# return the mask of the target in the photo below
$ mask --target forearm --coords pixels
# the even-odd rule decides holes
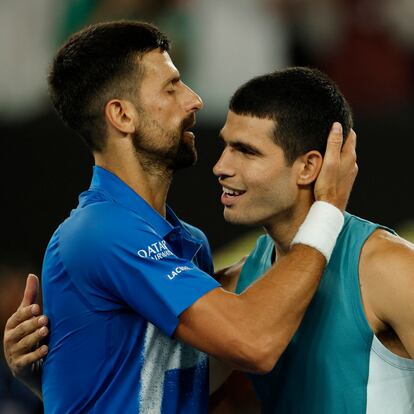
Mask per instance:
[[[309,304],[316,290],[325,265],[329,258],[343,224],[343,217],[340,211],[325,203],[320,203],[312,206],[305,221],[301,226],[294,239],[290,251],[275,264],[253,285],[239,297],[241,303],[234,315],[243,314],[244,327],[241,331],[242,335],[247,335],[247,341],[255,341],[257,346],[263,350],[265,359],[270,363],[275,362],[284,350],[298,327]]]
[[[307,217],[295,236],[294,243],[287,254],[281,258],[254,284],[241,295],[235,295],[218,288],[207,294],[182,314],[176,334],[181,339],[210,354],[233,364],[239,369],[256,372],[267,372],[271,370],[290,340],[298,326],[310,301],[316,290],[325,265],[330,256],[343,222],[343,217],[340,211],[323,203],[313,205]],[[318,230],[327,237],[312,236]]]
[[[294,245],[289,253],[278,261],[264,276],[239,296],[240,303],[237,312],[243,313],[239,329],[242,334],[247,336],[246,341],[253,341],[258,346],[265,348],[269,354],[274,356],[274,361],[276,361],[288,344],[299,325],[310,302],[317,288],[326,263],[325,257],[316,250],[304,245]]]
[[[262,373],[270,371],[295,331],[316,289],[326,261],[323,255],[311,248],[303,245],[297,245],[286,255],[286,259],[279,260],[264,277],[259,280],[241,295],[236,295],[218,288],[206,294],[180,316],[180,323],[175,334],[177,338],[199,349],[231,364],[237,369],[252,372]]]

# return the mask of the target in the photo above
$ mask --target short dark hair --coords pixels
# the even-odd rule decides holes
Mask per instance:
[[[48,78],[50,95],[53,105],[64,122],[82,136],[91,150],[100,151],[104,148],[106,132],[104,118],[104,112],[105,104],[111,99],[131,96],[137,89],[137,83],[142,76],[143,70],[138,58],[144,54],[158,48],[162,51],[168,51],[170,43],[166,35],[153,25],[147,23],[134,21],[116,21],[92,25],[72,35],[59,50],[53,61]]]
[[[300,156],[311,150],[318,150],[324,155],[328,134],[334,121],[342,123],[344,137],[347,136],[353,124],[351,109],[348,103],[334,82],[319,70],[303,67],[293,67],[256,77],[244,84],[235,92],[230,101],[229,109],[239,115],[244,115],[274,120],[275,124],[273,136],[274,142],[283,149],[288,164],[290,165]]]

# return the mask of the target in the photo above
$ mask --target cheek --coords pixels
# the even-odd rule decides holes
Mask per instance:
[[[288,204],[295,199],[296,189],[297,189],[294,181],[289,171],[284,170],[266,169],[268,170],[256,171],[255,175],[252,178],[251,184],[252,196],[254,192],[255,197],[262,200],[267,203],[278,203]]]
[[[166,123],[176,117],[178,112],[175,105],[171,102],[162,97],[158,97],[151,105],[148,105],[149,113],[153,114],[157,119],[161,123]]]
[[[282,185],[285,186],[288,179],[288,175],[285,169],[278,168],[271,164],[262,163],[258,162],[257,164],[252,167],[248,169],[248,174],[249,186],[254,190],[255,188],[264,190],[266,189],[271,191],[278,187]]]
[[[278,174],[273,165],[269,167],[268,163],[263,163],[260,159],[253,162],[245,162],[236,159],[232,161],[237,165],[238,171],[241,171],[244,178],[248,185],[253,187],[258,186],[262,187],[270,183]]]

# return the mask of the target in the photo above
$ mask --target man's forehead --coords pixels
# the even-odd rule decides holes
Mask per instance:
[[[179,76],[179,72],[172,61],[168,53],[159,49],[155,49],[151,51],[146,53],[142,56],[141,61],[144,67],[145,75],[147,76],[163,78],[171,76]]]
[[[220,132],[221,136],[225,137],[228,136],[246,136],[250,135],[261,136],[265,137],[266,136],[270,138],[274,127],[274,121],[269,119],[255,117],[250,115],[241,115],[237,114],[230,110],[229,109],[227,116],[226,121],[223,127]]]

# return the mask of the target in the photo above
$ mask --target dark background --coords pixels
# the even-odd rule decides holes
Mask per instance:
[[[63,125],[51,109],[48,114],[33,121],[19,125],[0,125],[1,153],[1,225],[2,233],[0,251],[3,264],[12,261],[33,263],[35,272],[39,269],[45,247],[54,230],[77,204],[77,195],[89,187],[92,165],[92,157],[79,137]],[[358,136],[358,154],[359,174],[349,204],[348,211],[395,228],[413,218],[412,172],[414,147],[412,119],[414,112],[412,106],[406,106],[390,112],[363,117],[356,115],[355,126]],[[222,219],[222,209],[219,201],[220,189],[212,172],[212,168],[221,151],[217,138],[221,125],[199,125],[195,128],[199,159],[196,166],[177,172],[170,192],[169,203],[180,217],[204,230],[215,250],[249,229],[227,224]]]

